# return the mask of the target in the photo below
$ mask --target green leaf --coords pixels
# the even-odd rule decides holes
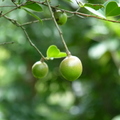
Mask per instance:
[[[51,58],[49,57],[55,57],[59,54],[60,50],[54,45],[52,45],[48,48],[47,53],[47,57]]]
[[[102,18],[105,18],[104,11],[102,9],[96,10],[92,8],[88,7],[85,7],[87,10],[96,15]]]
[[[38,4],[37,3],[28,1],[24,6],[21,6],[29,9],[30,9],[34,11],[40,12],[41,10],[42,12],[42,7]]]
[[[108,6],[106,5],[110,2],[114,2],[112,1],[117,2],[119,1],[117,0],[106,0],[106,3],[105,1],[104,6]]]
[[[118,2],[113,1],[109,2],[106,6],[105,11],[105,15],[108,16],[116,16],[120,15],[120,8],[117,3]]]
[[[87,7],[94,8],[92,9],[99,10],[101,8],[105,7],[104,6],[103,4],[97,4],[85,3],[84,6]]]
[[[64,52],[60,52],[60,50],[56,47],[58,46],[52,45],[48,47],[50,48],[47,49],[47,58],[50,59],[57,58],[66,57],[68,55]]]
[[[64,52],[60,52],[57,56],[57,58],[66,57],[68,55]]]
[[[37,19],[41,22],[43,21],[36,15],[29,11],[25,9],[24,9],[26,12],[32,16]]]
[[[94,9],[95,7],[94,8],[91,3],[91,6],[89,3],[89,5],[81,3],[79,3],[80,8],[81,7],[84,7],[86,9],[90,12],[102,18],[105,18],[104,11],[103,12],[102,8],[98,10],[95,10],[98,8]]]

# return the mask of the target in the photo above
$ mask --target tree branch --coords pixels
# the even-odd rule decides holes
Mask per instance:
[[[58,31],[61,38],[63,44],[66,50],[67,55],[70,55],[71,54],[66,44],[64,39],[63,34],[56,21],[53,13],[50,5],[48,0],[47,0],[47,4],[51,14],[53,20]]]
[[[4,15],[3,17],[5,18],[14,24],[18,27],[20,27],[23,31],[26,36],[27,39],[32,47],[34,47],[36,50],[45,61],[45,58],[38,48],[37,47],[31,40],[28,34],[23,26],[20,25],[22,24],[20,24],[16,21],[15,20],[8,17]]]
[[[80,14],[80,18],[82,16],[86,17],[90,17],[102,20],[110,22],[119,23],[120,23],[120,21],[114,20],[112,20],[104,18],[94,15],[86,14],[81,12],[75,11],[75,12],[63,9],[59,8],[57,7],[59,6],[51,6],[49,7],[53,8],[64,11],[64,12],[74,14],[78,16],[78,18]],[[44,6],[49,6],[44,2],[40,2],[31,0],[29,1],[35,2],[39,4],[46,5]]]
[[[0,43],[0,45],[4,45],[16,43],[12,41],[10,42],[6,42]]]
[[[21,26],[29,25],[29,24],[41,22],[38,20],[34,20],[36,21],[32,21],[21,24]],[[53,20],[51,19],[53,18],[45,18],[40,20],[44,21]]]

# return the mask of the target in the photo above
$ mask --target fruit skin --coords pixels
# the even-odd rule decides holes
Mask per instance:
[[[62,25],[66,23],[67,21],[67,14],[66,13],[59,10],[58,9],[55,13],[54,11],[54,14],[56,21],[58,25]]]
[[[66,57],[60,64],[60,67],[59,67],[61,75],[66,79],[70,81],[74,81],[74,80],[78,79],[81,74],[83,69],[81,61],[78,57],[70,55],[71,56]]]
[[[34,77],[38,78],[42,78],[46,76],[48,72],[48,66],[45,62],[37,61],[32,67],[32,72]]]

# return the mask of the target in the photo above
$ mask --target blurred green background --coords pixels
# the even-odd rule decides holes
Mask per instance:
[[[15,26],[9,21],[4,18],[0,18],[0,43],[14,41],[14,44],[0,45],[0,120],[120,120],[120,53],[120,24],[116,23],[107,22],[93,18],[82,18],[74,16],[69,18],[67,22],[64,26],[60,26],[69,49],[73,55],[77,56],[81,59],[83,66],[83,72],[80,78],[75,81],[71,82],[67,81],[60,75],[59,70],[59,65],[63,58],[47,61],[49,68],[49,72],[47,76],[42,79],[38,79],[34,78],[31,72],[31,67],[35,62],[40,60],[41,56],[37,52],[29,43],[21,28]],[[57,45],[61,51],[65,51],[65,50],[53,21],[43,21],[43,23],[36,23],[24,26],[30,37],[32,41],[39,49],[46,57],[46,52],[47,48],[51,45]],[[14,11],[7,14],[7,16],[18,21],[21,24],[35,19],[22,10],[19,9]],[[68,10],[75,11],[76,9],[75,5],[68,3],[63,0],[52,0],[52,4],[56,5],[60,4],[60,7]],[[43,6],[43,12],[39,13],[40,18],[49,18],[50,16],[49,12],[47,7]],[[1,7],[0,9],[4,14],[8,11],[13,8],[5,7]],[[4,2],[0,1],[0,5],[14,5],[9,1],[5,0]],[[103,3],[104,0],[89,0],[86,2],[97,3]],[[82,12],[86,12],[83,9]]]

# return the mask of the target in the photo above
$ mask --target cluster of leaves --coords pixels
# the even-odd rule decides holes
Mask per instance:
[[[37,12],[39,12],[43,11],[42,7],[38,4],[37,3],[28,1],[28,2],[25,3],[24,6],[20,7],[23,9],[29,14],[40,21],[41,22],[43,21],[36,15],[30,11],[31,10]],[[27,8],[30,9],[30,10],[25,9]]]
[[[116,16],[120,15],[120,8],[117,1],[115,0],[109,0],[107,1],[103,4],[94,4],[86,3],[81,6],[81,4],[79,4],[80,7],[84,7],[91,12],[96,15],[100,17],[106,18],[107,17],[112,16]]]
[[[98,17],[105,18],[111,16],[116,16],[120,15],[120,9],[119,4],[117,0],[109,0],[104,3],[102,4],[96,4],[86,3],[78,2],[79,7],[83,7],[89,11],[89,12],[94,14],[95,15],[100,16]],[[41,19],[33,13],[25,9],[26,8],[28,8],[34,11],[40,12],[42,11],[42,7],[38,4],[34,2],[26,2],[26,4],[21,8],[24,8],[24,10],[37,19],[41,21]],[[71,2],[70,0],[69,2]]]

